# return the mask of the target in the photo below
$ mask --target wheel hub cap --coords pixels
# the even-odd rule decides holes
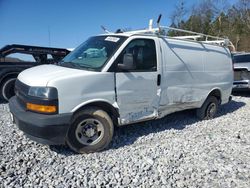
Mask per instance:
[[[78,124],[76,129],[75,132],[76,139],[82,144],[85,145],[93,145],[97,143],[103,138],[104,134],[104,127],[102,123],[98,120],[93,118],[89,118],[82,121]]]
[[[208,113],[209,117],[213,117],[216,111],[216,105],[213,103],[209,105],[208,109]]]
[[[88,137],[93,137],[96,133],[96,129],[92,126],[91,125],[89,126],[88,127],[83,129],[83,134],[87,136]]]

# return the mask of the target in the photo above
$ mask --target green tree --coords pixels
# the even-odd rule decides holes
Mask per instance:
[[[228,37],[233,43],[238,51],[250,51],[250,0],[238,0],[235,4],[231,6],[226,0],[205,0],[192,7],[191,11],[185,8],[185,3],[178,3],[172,15],[171,19],[172,23],[171,26],[174,27],[201,33],[217,36],[224,37]],[[181,32],[176,32],[173,31],[169,32],[172,36],[175,35],[181,35]],[[187,12],[190,12],[188,17]],[[183,2],[182,0],[178,2]]]

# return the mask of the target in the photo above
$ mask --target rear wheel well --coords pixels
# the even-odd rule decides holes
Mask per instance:
[[[108,114],[112,120],[114,124],[114,125],[118,125],[118,121],[119,113],[118,109],[115,108],[110,104],[106,102],[92,102],[94,103],[90,103],[85,105],[80,108],[75,112],[74,113],[74,114],[78,113],[78,112],[90,107],[97,107],[103,110],[108,113]]]
[[[209,94],[207,98],[210,96],[213,96],[217,98],[219,102],[220,105],[221,101],[221,93],[219,89],[216,89],[212,90]]]

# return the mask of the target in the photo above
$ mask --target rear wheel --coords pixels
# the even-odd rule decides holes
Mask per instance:
[[[214,118],[217,112],[219,104],[219,102],[217,98],[213,96],[209,96],[204,103],[201,108],[197,109],[196,114],[198,118],[202,120],[206,120]]]
[[[16,78],[8,78],[4,80],[1,87],[1,96],[4,100],[8,101],[11,97],[15,95],[14,89]]]
[[[72,123],[67,135],[67,143],[71,149],[79,153],[89,153],[93,152],[100,151],[106,148],[110,142],[111,142],[114,130],[113,125],[113,123],[110,117],[106,112],[101,109],[93,107],[86,109],[76,114],[74,118],[73,119]]]

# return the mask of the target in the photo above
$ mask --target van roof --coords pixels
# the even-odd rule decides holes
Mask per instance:
[[[168,36],[158,35],[151,33],[139,33],[126,32],[122,33],[109,33],[99,34],[98,36],[115,36],[119,37],[119,36],[123,37],[140,36],[147,36],[159,38],[159,37],[162,38],[170,39],[179,40],[187,42],[191,42],[202,43],[219,47],[224,47],[228,46],[230,47],[232,45],[225,45],[225,41],[224,40],[210,41],[199,41],[195,39],[195,36],[189,36],[190,38],[186,37],[188,38],[182,37],[184,38],[178,37],[174,37]]]
[[[114,33],[107,31],[104,27],[105,34],[101,34],[108,36],[108,35],[129,37],[134,35],[143,36],[149,36],[166,38],[183,40],[202,43],[215,45],[223,47],[231,47],[233,52],[234,50],[235,52],[235,48],[232,42],[227,38],[222,38],[217,36],[213,36],[201,33],[175,28],[170,27],[166,26],[158,26],[160,27],[156,28],[149,27],[149,29],[138,30],[122,32],[122,30],[118,29],[116,33]],[[172,30],[178,33],[184,33],[184,35],[182,36],[169,36],[168,33],[169,30]]]

